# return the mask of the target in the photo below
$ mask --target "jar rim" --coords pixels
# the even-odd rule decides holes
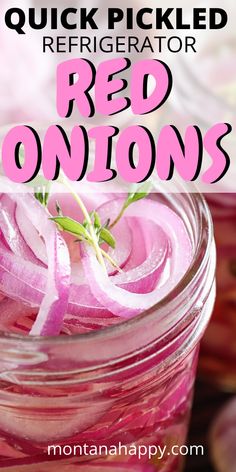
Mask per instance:
[[[137,324],[141,323],[145,320],[146,324],[151,319],[154,313],[166,306],[172,301],[173,297],[177,298],[189,285],[190,281],[195,277],[204,265],[210,249],[213,237],[213,225],[210,211],[205,199],[201,193],[185,193],[191,198],[191,202],[194,208],[195,216],[199,223],[199,236],[190,266],[177,285],[172,288],[168,294],[147,310],[130,319],[125,319],[119,323],[104,328],[100,330],[93,330],[89,332],[70,335],[50,336],[29,336],[7,332],[0,331],[0,342],[22,343],[27,346],[40,346],[45,345],[58,346],[66,344],[71,344],[83,342],[92,343],[93,341],[108,340],[117,334],[121,335]],[[205,236],[207,231],[207,239]]]

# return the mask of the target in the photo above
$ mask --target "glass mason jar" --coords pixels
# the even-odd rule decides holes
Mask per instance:
[[[160,199],[171,207],[182,217],[192,242],[194,254],[191,266],[181,281],[167,296],[148,311],[130,320],[102,330],[71,336],[60,336],[52,338],[40,338],[1,333],[0,340],[0,467],[5,471],[17,472],[58,470],[67,472],[79,470],[86,472],[124,472],[181,471],[183,459],[180,447],[185,444],[200,341],[210,318],[215,296],[215,249],[210,212],[203,198],[197,194],[175,194],[162,196],[153,197]]]
[[[235,125],[236,95],[236,39],[234,20],[236,11],[235,2],[228,0],[223,4],[229,15],[228,27],[221,31],[201,33],[197,39],[198,52],[192,56],[179,56],[175,61],[175,83],[171,105],[168,112],[168,122],[174,121],[177,127],[184,130],[186,126],[193,123],[199,126],[203,132],[218,122],[226,122]],[[212,319],[202,343],[199,369],[201,377],[225,390],[236,391],[236,242],[236,200],[235,185],[236,169],[233,161],[236,141],[235,133],[231,133],[224,142],[224,146],[232,160],[229,174],[217,185],[218,194],[208,193],[206,197],[212,212],[217,250],[217,291],[215,308]]]

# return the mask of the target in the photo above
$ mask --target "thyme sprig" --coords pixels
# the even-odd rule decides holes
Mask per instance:
[[[119,213],[113,222],[109,224],[109,229],[111,229],[117,224],[124,214],[127,208],[132,204],[146,197],[150,193],[151,189],[151,185],[150,183],[146,183],[140,187],[135,190],[137,191],[130,192],[127,197],[123,204],[123,205]]]
[[[129,193],[126,198],[119,213],[112,223],[109,218],[103,225],[97,211],[88,212],[88,211],[82,199],[75,191],[72,186],[65,177],[62,177],[62,182],[72,195],[80,208],[84,217],[83,223],[64,215],[58,201],[56,203],[57,216],[49,218],[56,223],[61,231],[65,231],[70,234],[76,237],[76,241],[85,242],[93,247],[99,262],[106,272],[105,259],[107,259],[111,265],[121,272],[123,272],[118,265],[113,259],[101,246],[104,242],[114,250],[116,246],[116,241],[111,231],[120,220],[129,206],[139,200],[143,199],[149,194],[151,189],[150,184],[145,184],[134,191]],[[38,187],[34,194],[36,199],[43,205],[47,207],[50,191],[49,187],[41,186],[43,187]]]
[[[65,231],[77,237],[76,241],[82,242],[80,241],[86,242],[94,247],[94,240],[91,235],[88,229],[88,222],[86,218],[83,223],[83,224],[67,216],[63,216],[61,210],[57,217],[49,218],[56,223],[61,231]],[[116,242],[113,236],[110,232],[106,227],[101,225],[99,216],[97,212],[94,211],[89,214],[93,225],[97,243],[98,243],[102,258],[106,258],[110,263],[112,265],[119,271],[121,270],[117,263],[113,260],[109,254],[100,247],[101,243],[106,243],[114,249],[116,245]],[[58,202],[57,207],[58,209]]]

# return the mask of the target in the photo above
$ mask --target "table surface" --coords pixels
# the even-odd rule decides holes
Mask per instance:
[[[217,413],[228,400],[230,399],[231,395],[226,393],[219,392],[216,388],[198,380],[196,384],[195,395],[193,406],[192,416],[190,424],[189,440],[189,444],[196,445],[203,445],[205,450],[204,456],[189,456],[186,463],[185,472],[216,472],[216,471],[211,462],[209,453],[208,438],[209,429]]]

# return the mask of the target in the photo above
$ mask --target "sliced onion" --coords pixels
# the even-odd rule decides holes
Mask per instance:
[[[16,203],[11,200],[7,195],[1,195],[0,202],[0,226],[4,237],[7,242],[9,247],[12,251],[14,253],[20,256],[24,259],[36,262],[37,260],[22,236],[16,223],[15,217]]]
[[[1,303],[1,309],[0,326],[0,330],[5,330],[14,324],[17,320],[23,316],[27,315],[32,314],[32,309],[23,305],[23,304],[15,301],[8,298],[5,298]]]
[[[125,215],[115,227],[113,233],[117,241],[116,250],[109,250],[110,255],[123,269],[123,273],[116,273],[112,266],[106,274],[99,264],[92,248],[84,244],[77,244],[78,262],[70,263],[66,244],[58,232],[54,223],[49,220],[49,214],[32,195],[10,195],[4,199],[8,212],[8,220],[14,228],[15,232],[23,242],[25,259],[22,265],[22,252],[17,253],[15,244],[19,242],[15,236],[16,243],[12,244],[8,232],[0,238],[0,290],[7,296],[28,307],[37,309],[39,312],[30,334],[55,335],[64,332],[86,331],[117,323],[116,317],[125,318],[133,316],[149,308],[165,296],[179,281],[189,266],[192,255],[191,245],[184,224],[176,214],[165,206],[150,199],[137,202],[126,210]],[[103,203],[97,210],[103,222],[115,219],[123,204],[124,197]],[[44,262],[45,267],[39,264],[39,260]],[[33,261],[29,258],[29,254],[33,255]],[[72,268],[72,276],[70,280],[70,268]],[[25,316],[28,313],[25,307]],[[79,253],[81,249],[81,262]],[[64,327],[62,331],[63,319]]]
[[[62,326],[64,316],[67,310],[69,294],[70,274],[70,262],[68,250],[66,244],[57,230],[55,224],[49,220],[49,214],[33,196],[24,194],[17,198],[11,194],[11,197],[24,212],[30,220],[44,241],[47,249],[48,264],[47,285],[46,292],[40,307],[36,321],[33,326],[30,334],[35,335],[55,335],[59,334]]]
[[[142,294],[150,292],[154,289],[163,272],[166,261],[169,254],[169,249],[168,238],[159,226],[152,223],[144,218],[143,223],[143,245],[140,249],[140,251],[133,251],[133,265],[136,261],[136,252],[147,253],[147,256],[143,263],[136,265],[129,270],[125,267],[124,272],[116,275],[111,279],[113,283],[131,292],[141,293]],[[135,237],[137,226],[137,219],[130,218],[129,221],[135,220],[130,225],[133,229],[133,238],[136,244]]]
[[[171,210],[164,205],[159,204],[157,213],[157,206],[154,201],[149,200],[144,202],[140,201],[127,209],[127,215],[142,218],[144,214],[146,218],[154,222],[164,230],[168,236],[171,248],[170,267],[171,275],[165,283],[161,287],[157,286],[151,293],[145,294],[138,293],[133,294],[113,284],[98,262],[96,257],[91,248],[83,243],[81,245],[82,263],[90,285],[91,291],[98,301],[114,314],[126,318],[132,317],[151,307],[169,293],[172,288],[178,283],[190,265],[192,254],[191,244],[182,220]],[[110,204],[106,204],[107,211]]]
[[[118,224],[113,228],[112,233],[116,241],[116,245],[115,249],[109,247],[107,251],[110,257],[115,260],[116,264],[122,269],[128,261],[130,257],[132,248],[132,235],[129,227],[125,220],[120,220]],[[112,265],[109,262],[105,261],[105,264],[109,275],[113,275],[116,271]]]
[[[16,216],[16,221],[20,231],[25,241],[38,260],[42,262],[47,266],[47,255],[45,245],[38,232],[36,228],[32,223],[25,213],[21,207],[17,205],[15,214]]]
[[[9,297],[15,300],[31,307],[39,307],[41,304],[46,292],[47,280],[47,270],[42,267],[36,266],[30,262],[26,262],[22,266],[21,258],[10,253],[0,246],[0,289]],[[76,319],[90,317],[90,319],[96,317],[104,322],[104,318],[111,318],[111,313],[98,302],[92,294],[89,287],[84,284],[78,285],[71,282],[70,291],[69,304],[66,313],[72,316]]]
[[[45,294],[46,286],[46,271],[43,272],[43,268],[35,266],[35,265],[28,261],[24,261],[24,265],[20,257],[13,254],[0,245],[0,290],[7,296],[17,301],[22,302],[35,307],[40,305]]]
[[[145,222],[143,219],[151,221],[160,226],[167,236],[169,240],[171,251],[171,255],[170,259],[171,263],[171,274],[169,282],[171,286],[176,285],[188,268],[192,259],[192,246],[184,224],[180,217],[173,211],[165,205],[150,199],[137,201],[137,202],[126,209],[125,218],[129,217],[135,217],[144,223],[145,228]],[[98,209],[99,213],[106,219],[107,215],[113,211],[117,215],[123,204],[124,200],[123,198],[119,198],[104,204]]]
[[[145,233],[143,225],[138,218],[131,218],[133,219],[126,218],[125,220],[129,226],[131,231],[132,237],[132,244],[130,256],[127,262],[126,262],[124,270],[127,272],[132,269],[141,265],[145,261],[148,256],[145,237]]]

